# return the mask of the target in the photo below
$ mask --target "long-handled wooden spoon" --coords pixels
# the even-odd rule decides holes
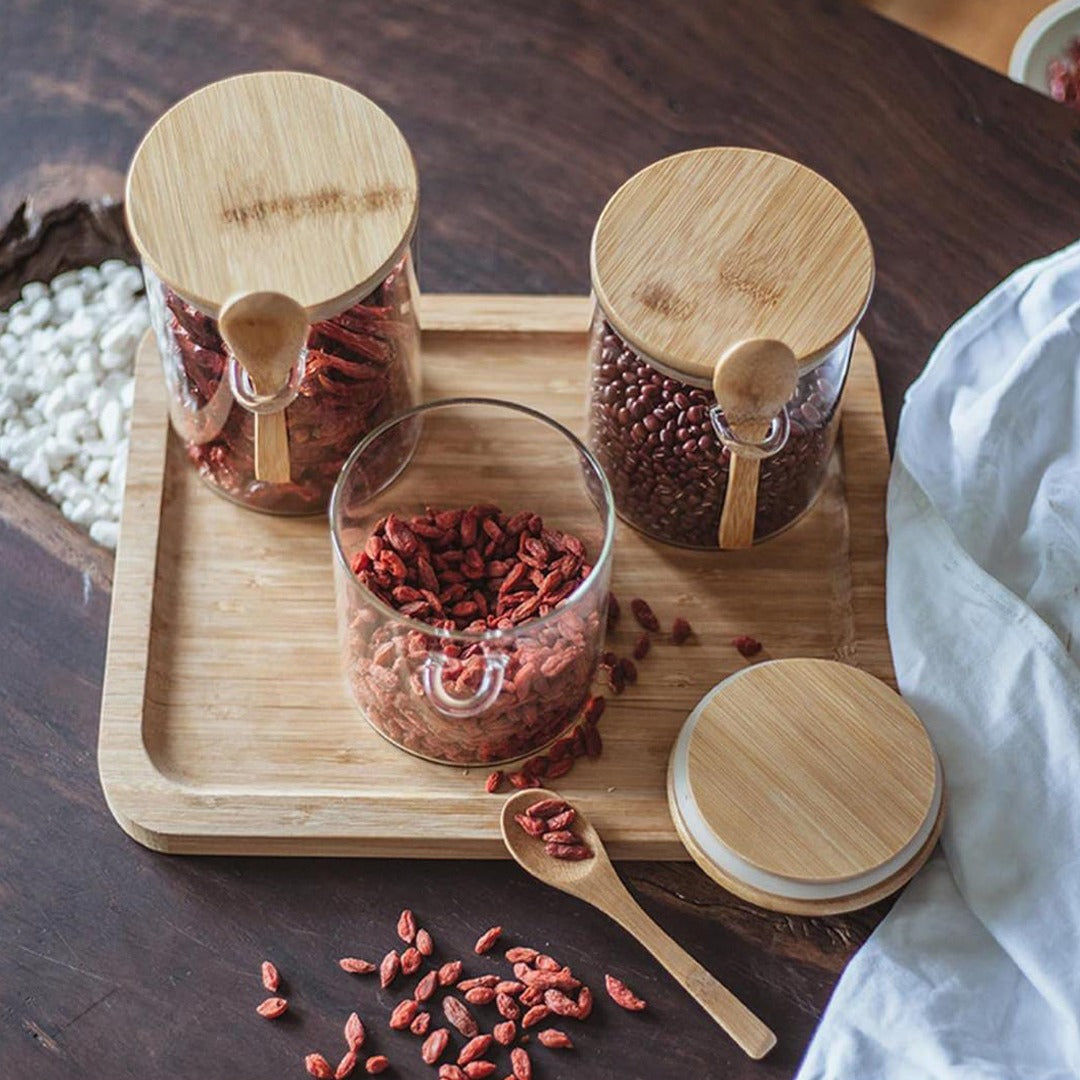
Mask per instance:
[[[512,794],[503,806],[501,821],[502,834],[508,851],[526,871],[539,880],[589,903],[612,918],[637,939],[751,1058],[761,1059],[776,1043],[775,1034],[729,991],[649,918],[622,884],[595,829],[578,809],[573,828],[593,850],[594,858],[578,861],[559,860],[548,855],[542,842],[524,832],[514,820],[515,814],[523,814],[528,806],[542,799],[559,797],[556,793],[542,789],[531,789]]]
[[[769,339],[749,339],[732,346],[720,359],[713,373],[713,390],[729,428],[739,440],[757,442],[765,438],[774,419],[794,394],[798,375],[794,352],[782,342]],[[724,549],[749,548],[753,542],[760,460],[732,449],[726,493],[720,521],[718,543]]]
[[[251,292],[232,297],[221,309],[218,320],[219,331],[226,343],[250,378],[257,395],[270,398],[284,386],[306,340],[309,328],[307,312],[299,303],[284,294],[273,292]],[[285,412],[283,408],[269,413],[255,413],[255,473],[258,480],[287,484],[290,479],[289,451]]]

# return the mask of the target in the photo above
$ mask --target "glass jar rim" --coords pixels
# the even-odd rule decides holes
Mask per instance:
[[[550,416],[524,405],[502,399],[478,397],[457,397],[438,399],[418,405],[383,422],[364,437],[352,451],[339,472],[330,499],[328,513],[334,560],[349,577],[350,584],[366,595],[367,601],[373,608],[410,628],[445,641],[484,642],[512,641],[525,628],[533,632],[548,626],[564,613],[564,606],[590,588],[603,573],[612,556],[617,521],[613,494],[605,472],[593,454],[577,435]],[[337,512],[346,477],[356,462],[377,439],[403,422],[440,408],[481,406],[512,411],[544,424],[566,440],[588,464],[599,481],[603,499],[604,540],[590,572],[562,602],[548,614],[530,619],[510,629],[490,629],[483,631],[447,630],[404,615],[380,599],[356,578],[347,560],[336,523]]]

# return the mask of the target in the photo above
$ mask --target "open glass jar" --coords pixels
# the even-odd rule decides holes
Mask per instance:
[[[405,750],[436,761],[465,765],[497,763],[535,752],[569,729],[586,697],[603,648],[615,521],[610,491],[602,469],[576,437],[554,421],[524,406],[482,399],[452,399],[421,406],[381,426],[357,447],[339,477],[330,507],[339,626],[346,683],[357,707],[378,732]]]
[[[654,164],[622,185],[602,212],[593,237],[592,279],[596,302],[589,351],[588,443],[608,475],[619,514],[633,526],[665,542],[699,548],[742,547],[786,529],[808,509],[821,489],[839,426],[840,402],[859,320],[870,298],[874,262],[866,231],[852,206],[832,185],[801,165],[761,151],[716,148],[687,152]]]
[[[329,80],[295,73],[272,72],[237,77],[206,87],[180,102],[155,124],[134,156],[128,180],[128,225],[142,256],[153,327],[165,372],[171,421],[198,472],[217,492],[247,507],[282,514],[314,513],[325,509],[338,472],[357,442],[381,423],[417,403],[419,386],[419,329],[416,312],[417,290],[410,249],[418,206],[416,170],[404,138],[388,116],[364,96]]]

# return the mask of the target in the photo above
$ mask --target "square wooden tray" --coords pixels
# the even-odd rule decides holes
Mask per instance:
[[[484,794],[485,770],[438,766],[401,753],[372,730],[346,697],[339,665],[328,530],[326,518],[283,519],[245,511],[218,497],[199,480],[169,428],[159,361],[152,343],[140,352],[121,536],[116,562],[99,745],[99,767],[108,805],[125,831],[150,848],[171,852],[438,857],[502,857],[497,818],[502,799]],[[664,786],[667,758],[678,728],[703,692],[745,663],[729,642],[735,634],[750,633],[765,643],[762,657],[831,656],[893,681],[884,620],[884,497],[889,461],[873,358],[860,337],[845,396],[841,438],[822,496],[807,517],[783,535],[746,553],[694,553],[657,544],[619,523],[612,585],[625,609],[608,646],[625,655],[637,631],[626,602],[638,595],[650,600],[666,628],[677,613],[687,616],[697,633],[681,648],[657,637],[637,685],[610,702],[601,726],[606,748],[598,761],[581,761],[559,786],[584,807],[617,858],[687,858],[669,817]],[[433,295],[422,298],[424,393],[427,399],[470,393],[521,400],[579,431],[583,427],[586,332],[591,305],[585,297]]]

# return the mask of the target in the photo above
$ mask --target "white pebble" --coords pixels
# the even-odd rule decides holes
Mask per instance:
[[[25,284],[21,291],[21,298],[26,304],[31,305],[42,298],[48,297],[49,293],[49,288],[45,283],[38,281]]]
[[[106,442],[110,444],[117,444],[122,436],[124,419],[122,408],[118,399],[110,397],[102,406],[98,419],[98,425]]]
[[[119,528],[118,522],[107,520],[96,520],[90,526],[90,536],[96,542],[107,548],[115,549],[118,540]]]

